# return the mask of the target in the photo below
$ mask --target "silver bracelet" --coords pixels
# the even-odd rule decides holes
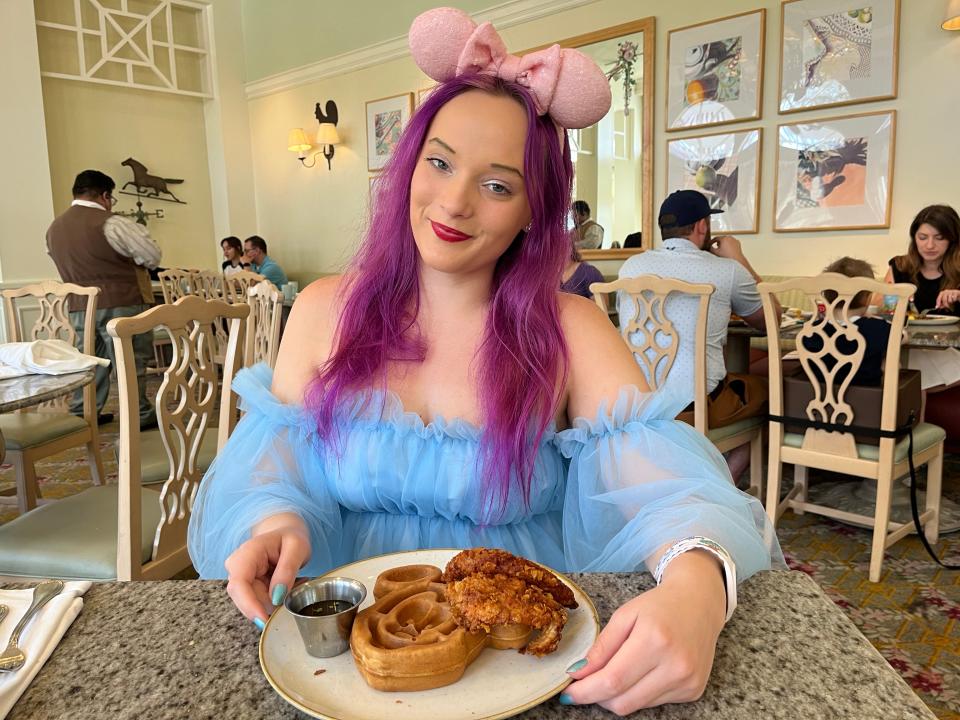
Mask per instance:
[[[654,571],[653,576],[657,584],[660,584],[664,573],[668,565],[675,559],[682,554],[692,550],[704,550],[715,556],[723,564],[726,595],[726,611],[725,622],[729,621],[737,605],[737,585],[735,564],[731,555],[718,543],[706,537],[696,536],[679,540],[666,550],[660,559]]]

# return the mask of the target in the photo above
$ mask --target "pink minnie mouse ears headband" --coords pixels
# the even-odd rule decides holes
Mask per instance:
[[[478,26],[464,11],[443,6],[423,13],[412,22],[408,37],[413,58],[422,71],[439,83],[465,73],[476,73],[490,75],[524,86],[532,92],[539,115],[549,114],[556,124],[564,128],[585,128],[597,122],[607,113],[611,104],[611,93],[606,76],[593,60],[577,50],[563,49],[558,45],[520,57],[508,54],[502,40],[489,21]]]

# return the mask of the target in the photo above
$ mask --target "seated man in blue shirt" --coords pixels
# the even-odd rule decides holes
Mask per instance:
[[[767,378],[726,372],[724,350],[731,313],[738,315],[748,324],[760,330],[765,330],[765,321],[757,285],[760,279],[745,257],[739,241],[731,236],[711,236],[710,215],[723,211],[712,209],[706,197],[697,191],[681,190],[669,195],[660,208],[658,220],[663,241],[661,248],[634,255],[622,265],[619,278],[653,275],[695,283],[708,283],[716,287],[708,308],[706,358],[708,427],[720,427],[764,413],[767,408]],[[664,312],[679,332],[680,342],[674,363],[666,380],[659,378],[661,388],[692,401],[694,397],[695,345],[694,339],[699,303],[697,297],[674,294],[667,301]],[[730,452],[727,460],[735,480],[748,464],[749,448],[745,445]],[[621,329],[638,314],[631,296],[620,293],[618,304]],[[678,419],[692,421],[692,404]]]
[[[244,242],[244,254],[251,264],[251,271],[262,275],[279,289],[288,282],[287,278],[282,268],[272,259],[267,254],[267,243],[262,237],[255,235],[247,238]]]

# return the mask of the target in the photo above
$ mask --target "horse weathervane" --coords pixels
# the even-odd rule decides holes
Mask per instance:
[[[160,176],[150,174],[146,166],[133,158],[129,157],[120,164],[130,167],[135,179],[124,184],[120,192],[125,194],[183,204],[188,204],[178,198],[167,186],[183,183],[183,179],[164,178]],[[130,184],[134,186],[137,193],[123,192]],[[161,193],[170,197],[161,197]]]

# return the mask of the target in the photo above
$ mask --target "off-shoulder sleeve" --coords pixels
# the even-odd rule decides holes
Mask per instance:
[[[734,557],[739,580],[783,562],[781,551],[759,501],[735,488],[723,457],[714,446],[691,426],[673,419],[683,406],[667,393],[642,393],[634,385],[622,388],[612,408],[601,407],[595,419],[577,418],[571,428],[556,435],[561,452],[570,460],[563,515],[564,551],[569,571],[633,571],[643,569],[645,560],[660,547],[690,536],[705,536],[723,545]]]
[[[193,564],[202,578],[225,578],[224,560],[241,544],[249,538],[252,527],[269,516],[286,512],[296,513],[303,519],[310,533],[312,555],[306,569],[332,567],[332,543],[340,538],[341,518],[339,506],[327,489],[324,466],[310,419],[301,408],[283,404],[270,391],[272,372],[265,364],[239,372],[233,384],[245,413],[223,449],[205,474],[194,502],[188,534],[188,547]]]

